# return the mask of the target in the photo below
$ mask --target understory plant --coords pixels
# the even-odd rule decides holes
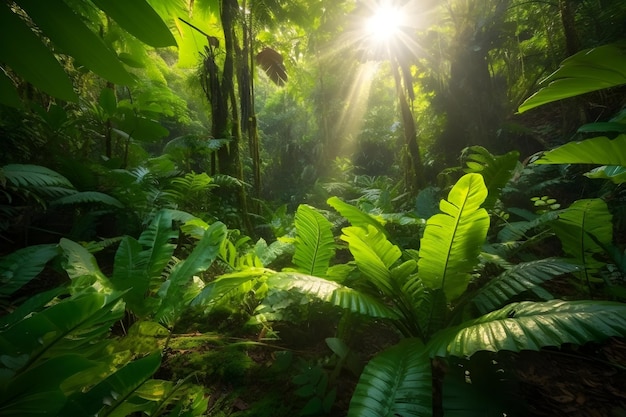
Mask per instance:
[[[0,413],[7,416],[66,415],[100,415],[123,416],[138,412],[154,415],[196,416],[205,413],[208,402],[202,387],[187,382],[187,378],[177,381],[158,380],[152,377],[161,366],[161,350],[167,346],[177,321],[190,301],[205,284],[198,274],[208,269],[218,256],[226,234],[226,227],[220,222],[212,224],[190,248],[176,250],[180,232],[175,225],[194,217],[186,213],[164,210],[159,212],[138,239],[127,236],[121,238],[115,254],[112,273],[108,276],[101,271],[95,258],[86,247],[68,239],[62,239],[59,244],[42,245],[24,248],[0,259],[1,271],[0,302],[9,313],[0,319]],[[63,286],[37,294],[20,303],[14,297],[24,286],[37,281],[39,275],[54,258],[60,259],[69,282]],[[111,242],[89,244],[91,250],[100,249]]]

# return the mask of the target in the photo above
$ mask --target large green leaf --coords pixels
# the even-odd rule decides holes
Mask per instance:
[[[389,296],[395,296],[396,290],[390,269],[392,266],[402,255],[401,250],[395,245],[388,241],[385,235],[377,229],[367,224],[365,228],[355,226],[344,228],[341,238],[349,244],[349,249],[354,257],[358,268],[372,283],[384,293]]]
[[[123,304],[118,303],[124,293],[116,293],[109,295],[92,292],[81,294],[65,299],[42,311],[27,317],[0,333],[0,351],[7,355],[15,356],[24,354],[29,355],[28,361],[21,370],[26,370],[40,359],[54,356],[60,353],[79,352],[81,348],[88,347],[108,333],[111,326],[115,321],[120,319],[124,313]]]
[[[0,298],[7,297],[14,293],[38,275],[49,261],[60,253],[58,245],[54,244],[39,245],[33,246],[20,249],[0,259]]]
[[[231,300],[241,300],[248,292],[252,288],[269,274],[275,272],[264,268],[249,268],[242,271],[223,275],[208,283],[194,299],[191,304],[192,306],[201,307],[208,311]]]
[[[52,202],[53,205],[63,205],[88,204],[101,204],[119,208],[123,208],[124,206],[120,201],[110,195],[94,191],[84,191],[78,192],[57,199]]]
[[[521,104],[518,110],[521,113],[544,104],[598,90],[626,84],[626,55],[623,45],[610,44],[582,51],[568,58],[562,62],[560,68],[544,80],[541,84],[548,84]]]
[[[67,178],[52,170],[42,166],[27,164],[9,164],[2,167],[2,173],[6,180],[18,187],[61,187],[70,189],[74,188]]]
[[[127,303],[127,307],[135,314],[141,317],[154,312],[150,308],[149,289],[153,279],[159,279],[160,277],[150,276],[147,271],[148,261],[147,257],[142,251],[142,245],[136,240],[126,235],[122,240],[116,252],[114,260],[113,273],[110,281],[116,290],[126,291],[124,298]]]
[[[64,52],[74,57],[78,62],[104,78],[117,84],[129,85],[133,83],[133,79],[124,67],[114,52],[107,48],[102,40],[84,24],[82,19],[62,0],[47,0],[43,2],[36,0],[18,0],[17,2],[28,14],[51,41]]]
[[[144,0],[135,0],[131,1],[123,0],[91,0],[95,4],[127,31],[142,41],[149,45],[156,47],[176,46],[176,41],[166,24],[150,5]]]
[[[25,22],[10,10],[6,1],[0,4],[0,38],[4,39],[0,47],[0,61],[9,66],[24,79],[43,91],[55,97],[69,101],[78,101],[78,97],[69,78],[48,47],[46,47]]]
[[[420,246],[418,269],[419,275],[424,285],[432,289],[443,288],[446,298],[450,301],[461,295],[466,289],[471,277],[470,273],[477,262],[481,247],[484,242],[489,225],[489,217],[485,209],[479,208],[487,196],[487,191],[482,176],[474,173],[465,175],[457,182],[448,195],[448,200],[441,200],[440,207],[441,213],[429,218]]]
[[[16,87],[12,80],[3,72],[0,72],[0,103],[9,106],[17,108],[21,108],[22,104],[21,100],[17,92]]]
[[[80,415],[84,416],[93,415],[104,416],[115,415],[115,411],[144,383],[156,372],[161,363],[161,356],[159,351],[150,355],[132,362],[128,364],[93,387],[86,392],[80,392],[76,393],[69,398],[67,404],[60,415],[72,415],[76,416]]]
[[[185,260],[180,262],[173,267],[168,279],[161,287],[159,291],[159,296],[161,300],[161,305],[154,317],[159,320],[179,314],[182,307],[185,303],[191,301],[186,294],[187,285],[194,274],[204,271],[214,262],[218,255],[223,242],[226,238],[227,232],[226,226],[220,222],[215,222],[206,230],[202,238],[196,245],[193,250]]]
[[[424,347],[418,339],[406,339],[398,344],[374,357],[367,365],[363,371],[351,400],[347,417],[428,417],[432,416],[432,379],[430,358],[424,351]]]
[[[557,236],[561,242],[563,251],[581,265],[582,278],[587,282],[597,269],[603,266],[603,262],[596,260],[594,255],[604,252],[604,247],[608,247],[612,244],[613,234],[612,216],[605,201],[598,199],[586,199],[576,201],[561,213],[553,226]]]
[[[541,164],[594,164],[607,165],[626,166],[626,134],[621,134],[612,140],[607,137],[598,137],[585,140],[568,143],[545,153],[534,163]]]
[[[307,274],[321,277],[325,277],[328,268],[335,252],[335,246],[331,223],[323,216],[311,207],[306,205],[300,205],[297,210],[295,217],[295,226],[296,230],[295,249],[293,260],[299,271]]]
[[[553,297],[539,285],[557,276],[573,272],[579,269],[577,266],[565,261],[553,258],[546,258],[534,261],[520,263],[505,271],[490,281],[480,289],[472,301],[483,315],[488,312],[501,307],[511,301],[515,296],[528,291],[545,300]]]
[[[145,248],[140,257],[145,258],[147,272],[149,277],[159,277],[170,260],[176,245],[170,242],[178,236],[178,232],[173,229],[172,224],[172,215],[169,211],[163,210],[158,212],[153,220],[146,230],[141,235],[138,240],[141,245]]]
[[[295,289],[299,291],[313,296],[321,300],[352,312],[372,317],[389,318],[394,319],[398,318],[397,313],[376,298],[329,280],[299,273],[291,273],[281,272],[270,276],[267,281],[268,287],[285,291],[291,291]]]
[[[456,327],[447,329],[435,335],[427,347],[431,357],[437,356],[444,357],[450,355],[460,357],[470,356],[480,350],[493,351],[507,350],[511,351],[536,350],[548,346],[560,346],[565,343],[582,344],[593,341],[601,341],[612,336],[626,336],[626,304],[622,303],[602,301],[572,301],[553,300],[545,302],[522,302],[510,304],[498,310],[462,324]]]

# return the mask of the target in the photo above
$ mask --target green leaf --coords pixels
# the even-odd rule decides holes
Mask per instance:
[[[74,188],[67,178],[52,170],[42,166],[26,164],[9,164],[2,167],[4,177],[12,184],[19,187],[62,187],[70,189]]]
[[[543,154],[543,156],[534,163],[539,164],[592,164],[609,165],[626,166],[626,134],[621,134],[612,140],[607,137],[598,137],[576,142],[570,142],[557,148]]]
[[[88,415],[109,416],[119,407],[144,383],[154,374],[161,364],[161,356],[159,352],[150,355],[132,362],[126,365],[86,392],[80,392],[73,395],[68,399],[68,403],[60,415]]]
[[[579,133],[604,133],[609,132],[626,133],[626,124],[619,122],[594,122],[582,126],[576,131]]]
[[[117,100],[114,88],[105,87],[101,90],[98,102],[100,106],[104,111],[108,117],[112,117],[115,113],[117,109]]]
[[[431,357],[438,356],[442,357],[449,356],[466,357],[482,350],[492,351],[510,350],[508,351],[535,350],[549,346],[560,346],[565,343],[582,344],[593,341],[600,342],[611,336],[626,336],[626,304],[602,301],[572,301],[552,300],[545,302],[523,302],[510,304],[501,309],[464,323],[456,327],[447,329],[435,335],[427,347]]]
[[[9,327],[20,321],[31,314],[40,310],[57,296],[67,293],[67,289],[61,287],[38,293],[29,298],[10,313],[0,317],[0,329],[4,329]]]
[[[92,204],[102,204],[119,208],[124,208],[124,205],[118,200],[110,195],[94,191],[82,191],[56,199],[51,203],[54,205],[68,205],[83,204],[87,203]]]
[[[74,57],[78,62],[102,77],[117,84],[128,85],[133,84],[133,79],[119,60],[114,52],[107,47],[98,35],[91,31],[83,22],[83,18],[79,16],[61,0],[47,0],[43,2],[36,0],[18,0],[17,2],[28,14],[51,41],[65,53]]]
[[[155,142],[169,135],[169,131],[157,121],[131,113],[127,113],[123,118],[115,117],[115,124],[119,127],[114,129],[113,130],[125,139],[132,139],[144,142]]]
[[[441,200],[440,209],[443,213],[437,214],[429,219],[420,246],[418,272],[422,281],[427,287],[435,289],[442,288],[449,302],[464,293],[471,278],[470,273],[478,261],[478,257],[489,226],[489,217],[485,209],[479,208],[487,196],[487,190],[481,175],[472,173],[463,176],[455,185],[450,192],[447,200]]]
[[[473,300],[473,301],[482,315],[497,308],[499,308],[511,301],[514,297],[524,292],[529,291],[544,299],[550,299],[553,297],[539,285],[557,276],[573,272],[578,270],[577,266],[559,259],[550,258],[533,261],[520,263],[505,271],[498,276],[494,278],[481,288]]]
[[[377,417],[381,416],[390,417],[398,416],[409,417],[432,417],[432,379],[430,359],[424,352],[422,343],[416,339],[405,339],[397,345],[379,354],[368,363],[361,376],[351,400],[347,417]]]
[[[615,184],[621,184],[626,183],[626,166],[602,166],[592,170],[584,175],[589,178],[598,179],[607,179],[611,180]]]
[[[271,275],[267,280],[267,283],[270,288],[286,291],[290,291],[297,290],[303,293],[311,295],[321,300],[349,311],[371,317],[389,318],[394,319],[398,317],[397,313],[382,302],[378,298],[370,296],[353,289],[325,279],[298,273],[290,273],[282,272]]]
[[[127,303],[129,309],[139,316],[145,316],[153,311],[146,311],[147,308],[145,299],[148,295],[151,282],[154,277],[148,275],[147,268],[147,257],[142,255],[142,246],[138,241],[126,235],[122,240],[116,252],[114,260],[113,273],[111,278],[111,282],[115,289],[121,291],[126,291],[124,298]]]
[[[92,2],[120,25],[124,29],[142,41],[151,46],[157,47],[176,46],[176,41],[166,24],[150,5],[144,0],[135,0],[131,1],[123,0],[92,0]]]
[[[256,285],[258,281],[267,275],[270,271],[264,268],[250,268],[239,272],[223,275],[208,283],[194,299],[190,305],[204,307],[207,312],[216,307],[230,300],[235,299],[241,300],[248,292],[252,288]]]
[[[381,232],[386,235],[387,233],[382,224],[378,221],[368,214],[363,212],[356,207],[344,202],[337,197],[332,197],[327,200],[327,204],[331,206],[345,218],[354,226],[366,228],[368,225],[372,226]]]
[[[168,279],[159,291],[159,295],[162,301],[160,309],[156,312],[155,317],[158,321],[169,315],[175,314],[179,314],[182,307],[186,302],[192,300],[186,300],[185,289],[188,283],[194,274],[204,271],[214,262],[220,251],[221,246],[227,235],[227,228],[222,222],[215,222],[206,230],[203,237],[196,245],[191,253],[184,261],[180,262],[174,266]]]
[[[71,81],[48,47],[46,47],[30,28],[14,13],[10,10],[7,3],[3,2],[0,6],[0,37],[4,40],[0,48],[0,61],[9,66],[22,77],[36,87],[53,96],[68,101],[78,102],[78,96],[74,90]]]
[[[77,282],[79,278],[87,277],[91,277],[95,279],[95,281],[104,287],[109,287],[109,280],[101,271],[94,256],[90,253],[81,245],[66,238],[62,238],[59,244],[63,251],[67,259],[65,269],[71,279]],[[78,285],[82,285],[80,282]]]
[[[100,339],[109,332],[110,326],[124,314],[124,310],[119,303],[122,293],[115,293],[108,296],[100,293],[86,293],[67,298],[44,310],[27,317],[0,333],[0,351],[10,355],[16,355],[28,352],[31,356],[28,367],[42,358],[54,356],[60,352],[78,351]]]
[[[49,261],[60,253],[58,245],[54,244],[46,244],[32,246],[20,249],[4,257],[0,258],[0,298],[9,296],[14,293],[38,275]]]
[[[584,280],[588,282],[591,275],[595,273],[598,268],[602,267],[605,263],[595,260],[594,255],[604,252],[603,246],[611,246],[613,238],[613,231],[612,216],[608,209],[607,203],[600,199],[586,199],[576,201],[568,208],[562,211],[557,221],[553,224],[553,228],[562,245],[563,251],[583,267],[581,273]]]
[[[506,154],[498,156],[492,154],[484,148],[479,146],[473,146],[469,148],[470,153],[467,158],[467,163],[468,167],[463,171],[467,173],[478,173],[482,175],[488,190],[488,195],[484,202],[483,207],[488,210],[493,208],[500,195],[502,190],[511,178],[519,160],[519,151],[512,151]]]
[[[146,269],[149,277],[154,278],[159,277],[170,260],[176,245],[170,242],[179,236],[172,226],[172,215],[169,211],[162,210],[157,213],[149,226],[141,235],[138,240],[141,245],[146,249],[142,252],[141,257],[146,263]]]
[[[17,92],[16,87],[12,80],[2,71],[0,71],[0,104],[6,105],[12,107],[18,108],[22,108],[22,102],[20,97]]]
[[[323,216],[311,207],[306,205],[300,205],[297,210],[295,217],[296,238],[295,241],[295,252],[293,258],[294,264],[298,267],[299,271],[307,274],[321,277],[325,277],[331,260],[335,252],[335,246],[331,223]]]
[[[610,44],[582,51],[568,58],[562,62],[560,68],[543,81],[542,84],[550,83],[522,103],[517,111],[521,113],[544,104],[598,90],[626,84],[626,56],[623,45]]]

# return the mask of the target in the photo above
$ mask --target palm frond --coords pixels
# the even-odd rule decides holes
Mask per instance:
[[[0,258],[0,299],[10,296],[33,279],[38,276],[45,266],[51,259],[60,254],[59,246],[55,244],[44,244],[22,248],[4,257]]]
[[[420,278],[426,286],[433,289],[442,288],[448,300],[453,300],[464,292],[471,278],[470,272],[477,263],[481,247],[484,242],[489,224],[489,217],[485,209],[479,208],[487,196],[487,190],[481,175],[472,173],[463,176],[455,185],[450,192],[447,200],[441,200],[440,209],[443,213],[437,214],[429,219],[421,242],[418,265],[418,270]]]
[[[77,192],[55,200],[51,203],[54,205],[70,205],[90,203],[93,204],[102,204],[119,208],[123,208],[124,206],[120,201],[110,195],[94,191],[84,191],[82,192]]]
[[[52,170],[42,166],[26,164],[10,164],[2,167],[4,179],[9,182],[18,187],[59,187],[73,189],[74,187],[67,178]]]

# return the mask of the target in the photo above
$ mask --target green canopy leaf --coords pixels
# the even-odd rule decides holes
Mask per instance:
[[[626,166],[626,134],[621,134],[612,140],[607,137],[597,137],[581,141],[571,142],[549,151],[543,154],[541,158],[534,162],[537,164],[592,164],[609,165]]]

